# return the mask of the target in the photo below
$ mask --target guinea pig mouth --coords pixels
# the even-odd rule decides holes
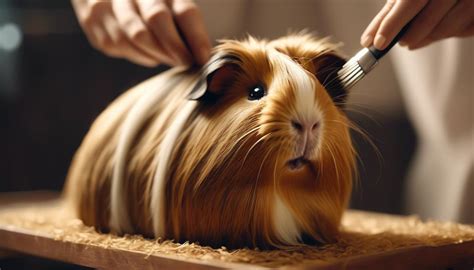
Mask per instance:
[[[288,167],[292,170],[296,170],[302,168],[303,166],[311,164],[311,163],[308,159],[303,156],[301,156],[294,159],[289,160],[287,163]]]

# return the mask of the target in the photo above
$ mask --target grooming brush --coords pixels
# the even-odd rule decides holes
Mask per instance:
[[[346,92],[369,73],[377,64],[380,59],[394,46],[405,33],[409,27],[410,23],[406,24],[388,46],[383,50],[379,50],[372,46],[368,48],[364,48],[361,50],[353,57],[344,64],[342,68],[338,71],[337,76],[339,81],[328,86],[329,87],[342,87]]]

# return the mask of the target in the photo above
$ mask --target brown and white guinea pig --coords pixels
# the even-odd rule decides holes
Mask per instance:
[[[74,157],[68,176],[65,195],[74,206],[80,220],[102,232],[140,234],[144,236],[179,241],[194,241],[215,247],[226,246],[230,248],[248,247],[281,248],[307,243],[324,243],[336,240],[342,214],[350,196],[355,166],[355,153],[351,142],[348,119],[337,103],[342,101],[341,89],[328,93],[323,84],[336,79],[335,72],[345,61],[337,55],[335,44],[306,34],[296,34],[268,42],[251,38],[244,41],[225,40],[216,47],[209,63],[199,70],[175,68],[150,79],[126,92],[115,101],[97,118]]]

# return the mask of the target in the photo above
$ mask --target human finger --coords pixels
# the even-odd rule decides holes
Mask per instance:
[[[146,1],[137,1],[138,8],[143,20],[154,36],[159,42],[167,53],[174,56],[181,64],[188,64],[192,62],[192,57],[184,42],[180,36],[176,27],[171,10],[168,7],[164,0],[150,0]]]
[[[379,28],[382,21],[389,12],[393,7],[395,3],[395,0],[387,0],[385,5],[373,19],[366,28],[361,36],[360,42],[363,47],[367,47],[371,45],[373,43],[375,34],[376,34],[378,28]]]
[[[416,16],[412,21],[410,27],[404,35],[400,40],[400,45],[404,46],[405,45],[412,46],[417,44],[421,41],[425,39],[441,21],[443,18],[457,2],[456,0],[430,0],[427,4]]]
[[[189,0],[175,0],[172,4],[172,10],[180,30],[192,53],[198,64],[205,64],[210,57],[211,45],[201,14],[194,2]]]
[[[428,45],[432,43],[446,38],[453,37],[466,37],[474,35],[474,17],[471,15],[474,14],[474,3],[468,0],[468,1],[461,0],[454,6],[442,20],[425,39],[413,45],[408,46],[410,50],[414,50]]]
[[[105,33],[103,33],[97,29],[94,31],[92,31],[95,26],[99,23],[99,19],[102,15],[106,9],[106,5],[111,3],[96,2],[92,2],[81,0],[72,0],[71,2],[77,18],[79,23],[89,42],[93,47],[99,50],[98,45],[98,39],[103,37]]]
[[[118,25],[117,21],[114,17],[110,1],[99,1],[73,0],[72,4],[77,16],[79,23],[91,45],[96,49],[109,56],[126,59],[137,64],[152,67],[150,66],[155,66],[159,63],[130,44]]]
[[[384,18],[381,23],[378,29],[374,39],[374,45],[377,49],[382,50],[386,48],[387,46],[393,39],[410,20],[416,16],[423,7],[427,4],[428,0],[400,0],[395,2],[394,6]]]
[[[460,35],[468,28],[473,24],[474,20],[474,1],[470,0],[460,0],[446,15],[430,34],[430,38],[437,40]]]
[[[122,30],[133,45],[145,52],[156,60],[168,64],[173,65],[177,64],[178,60],[174,59],[172,55],[167,55],[148,29],[138,13],[135,4],[133,0],[116,0],[112,2],[112,8],[115,16]]]
[[[104,31],[105,29],[107,37],[106,40],[109,44],[104,44],[102,45],[104,53],[110,56],[115,57],[124,58],[136,64],[143,65],[148,67],[152,67],[157,66],[160,62],[144,52],[132,44],[122,31],[117,21],[111,12],[103,17],[103,27],[99,28]]]
[[[433,39],[429,37],[427,37],[417,43],[413,45],[407,45],[408,49],[411,50],[416,50],[423,47],[427,46],[436,41],[436,40]]]

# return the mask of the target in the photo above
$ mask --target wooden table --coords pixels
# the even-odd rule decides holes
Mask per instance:
[[[308,248],[291,252],[281,251],[265,251],[245,250],[229,251],[225,249],[215,250],[192,244],[156,243],[152,240],[132,237],[126,238],[99,234],[84,226],[77,220],[63,218],[65,209],[58,207],[59,202],[57,193],[41,192],[28,193],[0,194],[0,249],[11,251],[102,269],[224,269],[228,268],[243,269],[291,268],[304,269],[425,269],[474,269],[474,226],[445,223],[428,223],[420,221],[414,217],[402,217],[348,210],[343,223],[347,231],[340,242],[323,248]],[[416,231],[423,226],[435,232],[438,225],[442,233],[439,238],[432,232],[425,242],[422,238],[423,234],[419,232],[417,236],[409,237],[410,231]],[[127,241],[142,243],[151,248],[128,248]],[[396,223],[401,234],[395,234],[390,230]],[[366,248],[358,244],[358,240],[367,242],[371,247]],[[103,239],[110,239],[110,244],[105,245]],[[400,230],[404,226],[408,226],[409,230]],[[52,221],[56,214],[60,219]],[[402,238],[406,238],[408,242],[404,244]],[[75,234],[82,236],[75,238]]]

